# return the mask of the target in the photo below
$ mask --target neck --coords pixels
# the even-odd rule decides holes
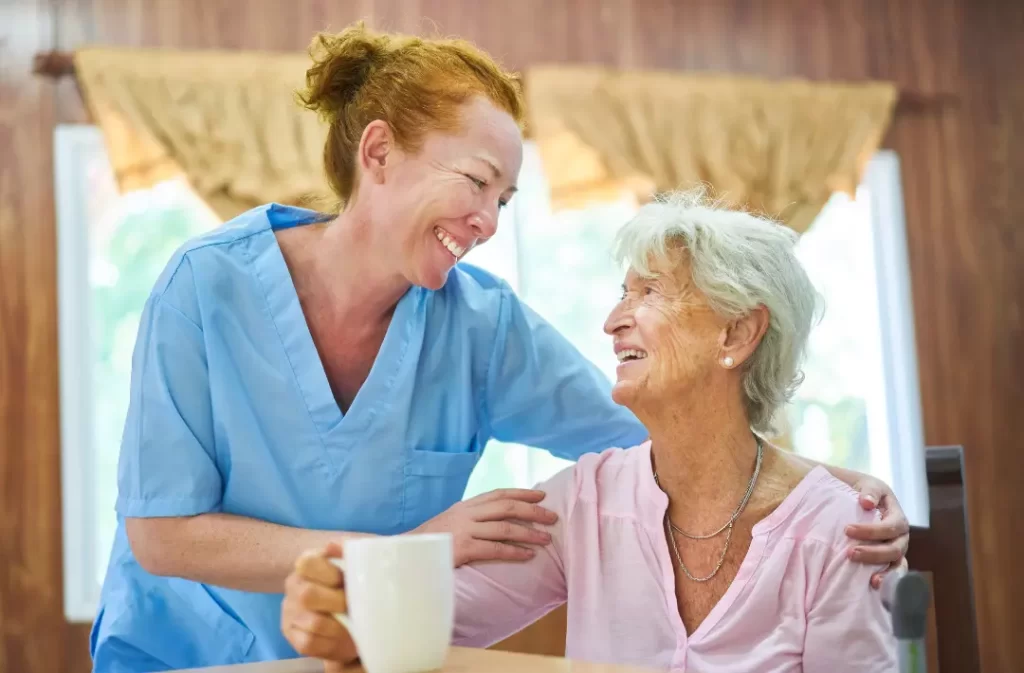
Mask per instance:
[[[649,432],[652,443],[652,458],[659,483],[670,499],[669,516],[679,526],[702,533],[711,524],[721,524],[739,503],[749,484],[756,461],[756,440],[750,429],[738,381],[733,382],[734,377],[722,376],[723,380],[701,388],[696,393],[655,410],[641,410],[636,413]]]
[[[317,298],[317,304],[329,311],[332,321],[345,325],[358,325],[373,327],[389,320],[396,304],[411,285],[396,268],[390,267],[382,262],[396,257],[394,250],[383,250],[381,238],[374,235],[370,222],[354,211],[344,211],[328,224],[318,228],[316,235],[309,238],[295,260],[299,276],[307,279],[305,284]]]

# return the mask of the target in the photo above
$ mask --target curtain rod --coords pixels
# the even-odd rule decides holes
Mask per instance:
[[[936,93],[926,93],[899,89],[896,110],[896,114],[917,114],[924,113],[947,107],[956,107],[959,103],[959,98],[955,94],[942,92]],[[75,76],[74,56],[72,52],[55,51],[37,53],[33,60],[33,73],[40,76],[56,79]]]

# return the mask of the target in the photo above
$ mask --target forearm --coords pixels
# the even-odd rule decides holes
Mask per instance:
[[[456,602],[453,635],[453,644],[465,647],[486,648],[518,632],[566,601],[566,593],[563,575],[545,558],[547,554],[543,551],[529,562],[488,562],[465,565],[455,571],[455,594]]]
[[[135,551],[143,566],[155,574],[177,577],[237,590],[266,593],[279,593],[283,591],[284,581],[302,552],[353,537],[363,537],[367,534],[294,528],[231,514],[212,513],[189,517],[141,520],[148,530],[138,541],[148,549]],[[138,546],[133,539],[133,550]]]

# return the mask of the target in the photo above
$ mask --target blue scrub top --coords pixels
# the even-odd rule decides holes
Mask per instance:
[[[147,574],[134,558],[125,534],[124,517],[175,517],[222,511],[294,527],[393,534],[410,530],[458,502],[489,438],[546,448],[557,456],[574,459],[583,453],[642,443],[647,433],[629,411],[611,402],[609,380],[546,322],[521,303],[503,280],[467,264],[456,265],[441,291],[412,288],[401,298],[373,368],[346,415],[342,413],[331,391],[274,231],[323,219],[315,212],[273,204],[257,208],[182,247],[164,270],[145,306],[133,359],[130,402],[119,461],[118,527],[91,642],[95,671],[132,673],[296,657],[279,629],[281,595],[256,594]]]

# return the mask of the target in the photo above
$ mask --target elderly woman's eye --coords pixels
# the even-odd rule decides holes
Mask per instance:
[[[483,180],[477,178],[471,175],[466,174],[466,177],[475,185],[477,189],[482,190],[487,186],[487,182]]]

